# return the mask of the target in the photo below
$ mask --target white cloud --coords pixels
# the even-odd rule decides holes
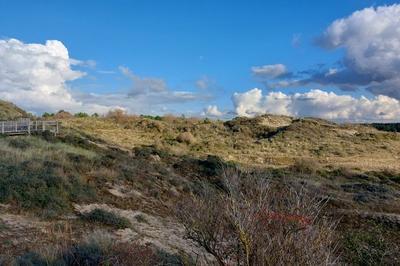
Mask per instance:
[[[120,66],[119,68],[123,75],[127,77],[132,80],[132,86],[129,90],[127,94],[128,97],[131,98],[130,102],[134,101],[140,102],[140,105],[145,104],[149,105],[166,104],[182,103],[190,101],[203,100],[210,98],[210,95],[195,92],[185,91],[179,91],[170,89],[167,84],[163,79],[150,77],[141,77],[133,73],[130,69],[126,67]],[[142,112],[145,110],[143,108]]]
[[[254,76],[265,79],[273,79],[282,77],[287,75],[288,74],[286,66],[282,64],[274,64],[276,65],[272,65],[256,66],[252,67],[251,70]]]
[[[206,90],[207,89],[212,85],[213,81],[209,78],[206,76],[201,77],[200,79],[196,80],[195,85],[198,89]]]
[[[220,111],[216,105],[210,105],[205,108],[203,113],[201,114],[204,116],[216,117],[220,117],[220,116],[224,115],[224,113]]]
[[[119,68],[122,73],[127,77],[131,79],[133,83],[132,87],[129,93],[131,96],[135,96],[148,93],[152,93],[152,92],[156,93],[163,92],[167,91],[167,86],[166,82],[162,79],[158,78],[143,78],[133,73],[128,67],[120,66]]]
[[[27,44],[15,39],[0,40],[0,98],[13,102],[30,111],[54,111],[62,109],[74,111],[102,112],[108,108],[99,104],[85,104],[73,97],[66,83],[83,77],[85,73],[71,69],[72,65],[77,64],[81,64],[81,61],[70,59],[67,48],[59,41],[53,40],[47,41],[45,45],[41,44]]]
[[[323,86],[334,86],[346,91],[352,91],[360,89],[365,89],[376,95],[384,95],[398,99],[400,98],[400,4],[396,4],[390,6],[372,7],[357,11],[347,17],[336,20],[327,28],[317,41],[319,45],[327,49],[343,49],[345,53],[344,57],[340,61],[338,65],[333,68],[318,67],[310,70],[302,71],[296,73],[280,74],[289,71],[285,68],[267,68],[267,79],[275,78],[279,79],[272,82],[262,80],[264,84],[271,88],[284,87],[295,87],[316,84]],[[271,70],[272,74],[268,74],[270,69],[277,69],[275,72]],[[258,71],[261,76],[262,73],[262,67]]]
[[[346,75],[346,82],[356,85],[362,85],[366,83],[368,89],[372,85],[374,94],[383,94],[400,99],[400,81],[398,78],[400,71],[400,5],[397,4],[389,6],[373,7],[357,11],[348,17],[336,20],[329,26],[321,37],[319,42],[324,48],[333,49],[343,47],[346,52],[344,60],[344,70],[335,73],[338,77],[347,71],[353,75]],[[387,83],[393,83],[396,85],[388,87]]]
[[[281,92],[270,92],[263,96],[261,89],[256,88],[243,93],[235,93],[232,98],[237,115],[242,116],[253,116],[267,113],[296,116],[302,117],[307,116],[318,117],[331,120],[359,122],[384,121],[398,121],[400,114],[400,101],[396,99],[381,95],[370,99],[363,97],[357,98],[347,95],[338,95],[332,92],[327,92],[319,90],[311,90],[305,93],[285,94]]]
[[[129,112],[146,113],[162,113],[166,105],[170,110],[176,105],[194,101],[207,100],[210,96],[204,93],[196,93],[188,91],[180,91],[170,90],[164,80],[159,78],[144,78],[136,75],[126,67],[120,67],[120,71],[133,82],[129,90],[116,93],[101,94],[94,92],[84,93],[78,90],[70,90],[68,83],[84,77],[86,73],[72,69],[76,65],[95,68],[95,61],[90,60],[84,61],[70,58],[67,48],[59,41],[54,40],[48,41],[44,44],[27,44],[15,39],[8,40],[0,40],[0,98],[14,103],[29,111],[39,113],[46,112],[52,112],[62,109],[72,112],[82,111],[92,113],[105,113],[111,109],[120,108]],[[111,73],[109,70],[101,73]]]

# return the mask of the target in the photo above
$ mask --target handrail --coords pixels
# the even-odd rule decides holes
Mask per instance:
[[[54,133],[55,135],[59,133],[60,126],[61,122],[57,121],[37,120],[33,121],[26,119],[27,120],[7,121],[0,121],[0,133],[8,135],[19,134],[30,134],[33,132],[42,132],[48,130]]]

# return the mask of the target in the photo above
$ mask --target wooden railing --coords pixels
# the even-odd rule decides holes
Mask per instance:
[[[0,134],[10,135],[25,134],[30,134],[36,132],[43,132],[47,130],[55,134],[59,134],[60,122],[58,121],[32,121],[28,119],[23,119],[15,121],[0,121]]]

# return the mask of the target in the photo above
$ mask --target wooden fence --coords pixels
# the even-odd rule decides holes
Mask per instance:
[[[32,121],[28,119],[23,119],[15,121],[0,121],[0,133],[3,134],[8,135],[29,134],[37,132],[43,132],[47,130],[54,133],[55,135],[59,133],[60,123],[59,121]]]

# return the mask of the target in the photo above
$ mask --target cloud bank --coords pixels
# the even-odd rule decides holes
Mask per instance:
[[[164,109],[171,112],[170,106],[195,101],[207,100],[211,95],[199,92],[179,91],[170,89],[164,79],[151,77],[141,77],[135,74],[127,67],[119,67],[120,73],[132,81],[131,86],[120,92],[112,93],[99,93],[93,92],[87,93],[77,90],[70,90],[69,83],[86,76],[86,73],[74,69],[74,66],[88,67],[93,69],[97,66],[93,60],[83,61],[70,58],[67,48],[60,41],[50,40],[43,44],[27,44],[15,39],[0,40],[0,98],[14,103],[30,111],[38,113],[46,112],[54,112],[62,109],[72,112],[105,113],[112,109],[120,108],[133,113],[162,113]]]
[[[400,4],[394,4],[396,5],[366,8],[355,12],[348,17],[339,19],[332,23],[317,40],[317,44],[327,50],[344,49],[345,54],[336,67],[311,69],[293,74],[290,78],[283,76],[281,80],[267,85],[272,88],[281,87],[289,87],[302,86],[314,84],[325,86],[334,86],[346,91],[354,91],[360,89],[365,89],[375,95],[384,95],[398,99],[400,98]],[[281,66],[281,70],[287,67]]]
[[[366,122],[385,121],[389,122],[398,120],[400,116],[400,101],[396,99],[381,95],[370,99],[363,97],[357,98],[347,95],[338,95],[332,92],[327,92],[319,90],[311,90],[305,93],[285,94],[281,92],[270,92],[264,96],[260,89],[256,88],[243,93],[235,93],[232,98],[235,110],[237,115],[251,117],[257,115],[268,113],[293,116],[302,117],[307,116],[318,117],[338,121]]]
[[[80,110],[90,112],[104,112],[109,108],[96,103],[86,104],[74,98],[72,94],[68,89],[67,82],[83,77],[85,73],[71,69],[73,65],[81,64],[81,61],[70,59],[67,48],[60,42],[55,40],[47,41],[44,45],[40,44],[27,44],[15,39],[0,40],[0,98],[13,102],[31,111],[55,111],[60,109],[75,110]]]

